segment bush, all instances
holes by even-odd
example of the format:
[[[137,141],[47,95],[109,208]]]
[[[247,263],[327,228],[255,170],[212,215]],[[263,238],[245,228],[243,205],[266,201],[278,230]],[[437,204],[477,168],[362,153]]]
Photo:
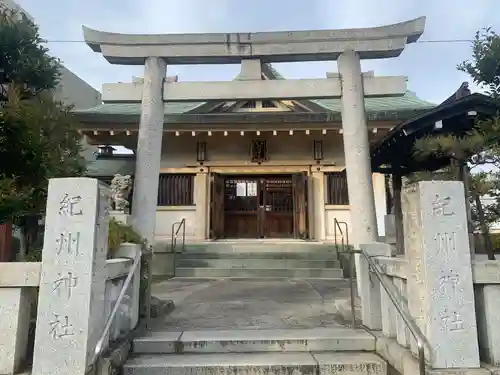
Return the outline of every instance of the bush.
[[[42,260],[42,247],[37,247],[33,249],[32,249],[27,253],[25,257],[24,262],[41,262]]]
[[[136,231],[130,226],[119,222],[112,218],[109,223],[108,244],[108,258],[112,257],[113,253],[117,250],[122,243],[132,243],[141,245],[143,254],[141,258],[140,287],[140,310],[141,316],[147,316],[145,309],[148,305],[147,301],[149,300],[148,295],[151,293],[149,288],[151,253],[146,251],[146,243]]]
[[[475,252],[479,254],[486,254],[484,242],[484,238],[483,234],[477,233],[474,235],[475,243]],[[500,233],[490,233],[489,235],[491,240],[493,249],[495,253],[499,253],[500,251]]]
[[[494,251],[496,251],[500,250],[500,233],[492,233],[494,234],[490,234],[490,239],[491,237],[492,244]]]
[[[112,257],[113,253],[117,250],[122,243],[131,243],[144,245],[144,241],[141,239],[140,235],[136,233],[132,227],[118,222],[112,217],[109,223],[108,244],[108,258]],[[42,259],[42,253],[43,243],[38,244],[31,250],[27,254],[24,261],[29,262],[40,262]],[[14,236],[12,244],[17,247],[16,255],[19,250],[19,239],[16,238],[16,243],[14,244]]]
[[[131,243],[145,245],[145,243],[142,239],[140,235],[129,225],[124,224],[117,221],[112,217],[109,223],[108,246],[108,258],[118,249],[121,244],[126,242]]]

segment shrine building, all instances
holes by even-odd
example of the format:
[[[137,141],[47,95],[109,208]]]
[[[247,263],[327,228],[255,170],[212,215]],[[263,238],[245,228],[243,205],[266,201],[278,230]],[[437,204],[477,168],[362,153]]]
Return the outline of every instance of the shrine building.
[[[241,100],[210,102],[166,103],[156,218],[155,240],[170,243],[172,224],[186,218],[186,241],[201,241],[212,238],[295,238],[332,241],[334,234],[333,218],[351,223],[345,164],[339,99],[316,100]],[[140,104],[130,103],[106,102],[100,106],[76,112],[84,133],[93,145],[122,145],[133,150],[137,147],[140,112]],[[369,140],[374,142],[387,134],[390,129],[405,120],[433,108],[433,104],[419,98],[408,90],[402,97],[365,98]],[[102,148],[96,161],[89,165],[89,174],[108,181],[117,173],[135,175],[135,155],[115,155],[112,148]],[[383,218],[386,213],[386,180],[384,174],[374,173],[372,176],[379,235],[384,236]],[[260,80],[285,79],[268,64],[261,64],[260,69]]]

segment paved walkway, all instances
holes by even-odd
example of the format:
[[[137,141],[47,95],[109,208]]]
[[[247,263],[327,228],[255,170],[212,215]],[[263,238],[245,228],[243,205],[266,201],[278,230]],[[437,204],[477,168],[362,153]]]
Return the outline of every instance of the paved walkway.
[[[209,280],[175,279],[159,282],[153,286],[153,295],[161,299],[173,299],[176,307],[171,314],[154,322],[155,328],[167,331],[192,330],[271,329],[290,329],[324,327],[344,327],[350,324],[350,293],[348,280],[301,280],[281,279]]]

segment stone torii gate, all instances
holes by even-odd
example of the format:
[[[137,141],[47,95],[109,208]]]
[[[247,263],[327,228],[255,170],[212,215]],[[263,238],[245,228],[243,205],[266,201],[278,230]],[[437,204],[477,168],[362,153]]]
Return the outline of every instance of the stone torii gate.
[[[377,241],[377,226],[371,172],[368,136],[363,96],[402,96],[406,91],[406,77],[375,77],[362,75],[360,59],[374,59],[396,57],[402,53],[406,44],[416,42],[425,29],[425,16],[406,22],[374,28],[279,32],[144,35],[109,33],[83,27],[85,41],[95,52],[99,52],[112,64],[145,65],[143,84],[127,83],[104,84],[103,89],[103,101],[142,102],[136,159],[136,167],[132,217],[133,226],[149,243],[153,244],[164,117],[164,101],[182,102],[187,101],[341,98],[341,108],[343,135],[353,236],[355,245]],[[339,74],[325,79],[275,80],[245,80],[225,82],[165,82],[167,65],[184,64],[227,64],[242,63],[242,73],[260,66],[260,62],[268,63],[337,60]]]

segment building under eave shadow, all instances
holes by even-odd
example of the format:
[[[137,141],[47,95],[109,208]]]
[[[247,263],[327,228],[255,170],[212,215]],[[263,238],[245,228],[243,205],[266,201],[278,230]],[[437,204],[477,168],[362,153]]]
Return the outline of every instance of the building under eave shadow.
[[[156,242],[166,243],[170,241],[172,224],[186,217],[186,241],[202,241],[211,237],[210,217],[214,206],[210,186],[216,178],[225,188],[225,200],[216,204],[223,204],[224,238],[304,238],[320,240],[334,240],[334,218],[351,224],[347,189],[340,107],[340,99],[316,100],[257,100],[173,103],[168,101],[164,107],[164,131],[156,216]],[[96,107],[75,112],[81,125],[80,131],[95,145],[125,146],[134,152],[137,146],[141,105],[133,103],[107,102]],[[436,105],[419,99],[414,93],[408,91],[403,97],[365,98],[370,142],[375,143],[386,136],[397,124],[427,111]],[[135,174],[135,155],[117,155],[109,148],[104,148],[97,160],[89,165],[89,175],[109,180],[115,174]],[[386,212],[385,178],[383,174],[375,173],[373,177],[377,216],[380,223],[379,234],[384,235],[383,219]],[[270,64],[261,64],[262,80],[279,80],[284,79]],[[198,225],[200,215],[207,216],[206,227]],[[305,229],[300,234],[293,230],[299,226]],[[300,208],[299,212],[294,211],[294,205]]]

